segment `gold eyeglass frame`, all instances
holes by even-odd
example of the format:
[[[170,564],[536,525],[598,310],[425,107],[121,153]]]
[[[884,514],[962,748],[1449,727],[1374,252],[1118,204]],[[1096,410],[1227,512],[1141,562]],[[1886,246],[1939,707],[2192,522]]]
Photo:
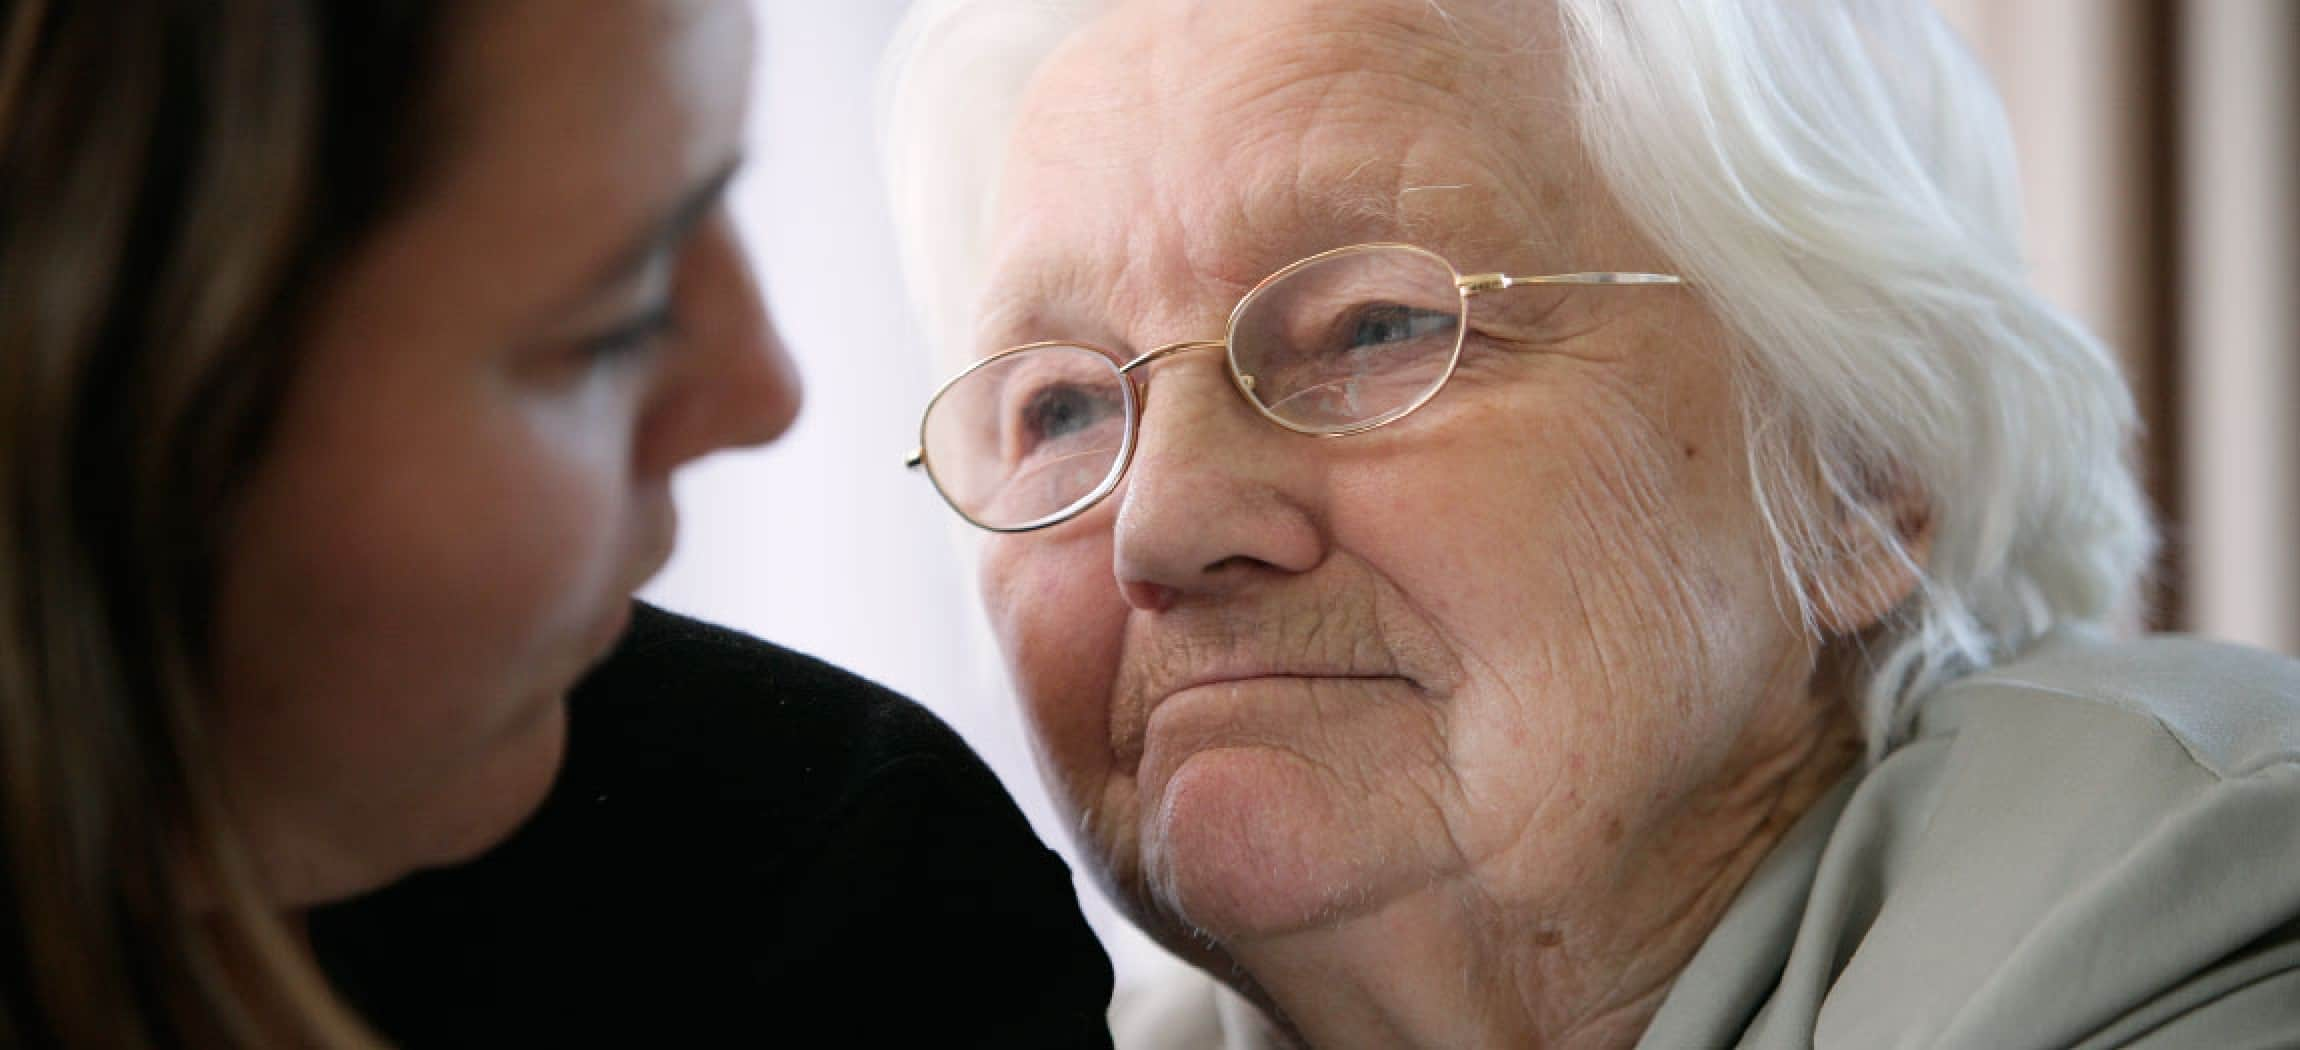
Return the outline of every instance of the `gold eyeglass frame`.
[[[1634,286],[1683,285],[1683,279],[1671,274],[1606,271],[1529,275],[1514,275],[1495,272],[1464,275],[1443,256],[1421,246],[1395,242],[1370,242],[1334,248],[1293,262],[1262,279],[1233,305],[1221,340],[1195,340],[1165,344],[1119,363],[1122,356],[1098,345],[1071,340],[1049,340],[1013,346],[979,360],[942,383],[921,414],[919,443],[905,459],[906,469],[925,469],[938,496],[968,523],[994,533],[1021,533],[1049,527],[1076,517],[1105,499],[1129,471],[1141,421],[1141,393],[1135,372],[1153,362],[1190,350],[1222,348],[1226,371],[1236,392],[1264,419],[1288,431],[1309,436],[1331,438],[1360,434],[1394,423],[1431,401],[1447,384],[1456,370],[1468,330],[1469,300],[1478,295],[1524,286]],[[1440,377],[1422,394],[1404,406],[1338,430],[1305,428],[1279,417],[1254,395],[1255,377],[1239,372],[1232,341],[1241,314],[1268,287],[1302,270],[1345,255],[1404,250],[1437,262],[1450,272],[1462,306],[1453,344]],[[1126,428],[1113,468],[1091,492],[1052,514],[1019,525],[997,526],[984,523],[956,505],[935,479],[926,458],[926,422],[945,393],[974,373],[1015,355],[1051,347],[1074,348],[1100,354],[1111,362],[1121,379]]]

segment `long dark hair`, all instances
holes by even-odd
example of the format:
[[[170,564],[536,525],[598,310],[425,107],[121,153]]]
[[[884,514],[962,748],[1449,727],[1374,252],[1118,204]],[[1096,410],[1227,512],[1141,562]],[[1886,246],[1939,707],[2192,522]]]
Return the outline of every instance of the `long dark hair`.
[[[316,289],[408,192],[436,149],[442,107],[428,97],[444,36],[444,3],[403,0],[0,0],[0,850],[0,1043],[141,1046],[204,1041],[330,1043],[365,1039],[257,889],[248,859],[224,816],[206,739],[208,647],[216,570],[238,489],[262,454],[296,358],[298,328]]]

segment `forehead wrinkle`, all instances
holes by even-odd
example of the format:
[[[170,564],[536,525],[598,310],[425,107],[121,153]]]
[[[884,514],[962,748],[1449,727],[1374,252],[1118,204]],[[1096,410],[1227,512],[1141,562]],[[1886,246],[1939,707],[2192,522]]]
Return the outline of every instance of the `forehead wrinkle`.
[[[1437,251],[1465,272],[1563,265],[1573,252],[1556,215],[1526,207],[1510,189],[1511,182],[1466,151],[1421,164],[1412,158],[1380,164],[1364,160],[1337,176],[1324,176],[1314,169],[1302,172],[1291,188],[1292,200],[1287,217],[1300,233],[1286,240],[1279,265],[1321,250],[1370,241],[1401,241]]]
[[[1369,231],[1439,249],[1467,269],[1523,269],[1534,266],[1569,266],[1577,196],[1586,190],[1570,107],[1540,57],[1554,50],[1526,39],[1539,34],[1520,10],[1506,48],[1487,46],[1505,37],[1493,26],[1473,40],[1453,17],[1434,4],[1385,7],[1360,20],[1323,14],[1322,29],[1285,44],[1252,43],[1241,62],[1206,61],[1215,72],[1169,109],[1195,111],[1179,130],[1211,129],[1210,156],[1251,156],[1274,139],[1287,139],[1302,170],[1300,216],[1308,228]],[[1322,152],[1363,157],[1347,174],[1320,182],[1308,172]],[[1419,191],[1432,185],[1462,185],[1467,204]],[[1340,238],[1311,235],[1289,245],[1317,250],[1338,246]],[[1377,147],[1403,141],[1403,155]]]
[[[1065,43],[1041,70],[1033,87],[1046,88],[1049,78],[1061,81],[1062,92],[1034,90],[1030,111],[1041,118],[1093,120],[1122,136],[1160,125],[1170,134],[1205,136],[1253,129],[1276,108],[1279,126],[1328,117],[1325,95],[1417,95],[1433,113],[1461,100],[1459,78],[1470,65],[1473,53],[1456,40],[1441,12],[1424,3],[1321,1],[1314,3],[1259,2],[1254,4],[1138,2],[1119,5]],[[1055,76],[1057,70],[1085,75]]]
[[[1455,182],[1406,187],[1399,193],[1402,222],[1413,242],[1439,252],[1464,273],[1495,271],[1521,273],[1533,269],[1570,268],[1574,247],[1556,216],[1545,211],[1523,208],[1498,180],[1482,184]]]
[[[1463,256],[1464,267],[1500,266],[1481,260],[1545,258],[1561,254],[1554,216],[1524,204],[1525,172],[1506,155],[1519,140],[1503,130],[1463,134],[1453,112],[1427,114],[1419,107],[1385,102],[1359,107],[1347,122],[1310,115],[1280,117],[1260,148],[1221,147],[1218,152],[1236,159],[1222,168],[1234,188],[1224,196],[1243,222],[1233,227],[1199,230],[1196,246],[1208,255],[1245,254],[1263,269],[1254,273],[1217,267],[1243,282],[1295,259],[1349,243],[1400,240]],[[1320,104],[1334,104],[1334,91],[1317,95]],[[1177,172],[1174,183],[1189,182],[1189,173]],[[1411,130],[1390,133],[1402,121]]]
[[[1112,329],[1147,311],[1201,313],[1220,292],[1238,295],[1281,265],[1319,251],[1366,240],[1402,240],[1437,250],[1466,272],[1576,268],[1568,233],[1580,232],[1577,177],[1561,159],[1579,147],[1569,125],[1548,120],[1525,51],[1508,58],[1468,42],[1431,5],[1322,5],[1297,34],[1272,33],[1266,23],[1288,16],[1281,2],[1199,10],[1176,27],[1146,22],[1141,4],[1119,9],[1074,38],[1041,70],[1024,108],[1032,189],[1055,189],[1055,204],[1039,191],[1002,202],[1007,241],[983,319],[1002,328],[1066,318]],[[1038,329],[1028,338],[1086,337]]]
[[[1437,251],[1465,272],[1557,267],[1569,254],[1550,219],[1523,209],[1491,177],[1461,161],[1443,162],[1444,177],[1409,178],[1406,163],[1388,158],[1306,167],[1286,161],[1236,175],[1237,188],[1216,200],[1211,219],[1181,222],[1187,205],[1162,192],[1144,209],[1115,209],[1088,237],[1015,237],[999,267],[982,315],[980,350],[1048,339],[1091,340],[1118,350],[1139,349],[1124,335],[1144,315],[1223,314],[1244,293],[1280,267],[1319,252],[1356,243],[1400,240]]]
[[[1465,272],[1511,268],[1515,261],[1552,261],[1564,253],[1546,221],[1522,213],[1489,186],[1457,181],[1384,188],[1392,179],[1365,177],[1371,165],[1363,162],[1333,177],[1306,171],[1280,185],[1244,192],[1224,202],[1229,221],[1211,223],[1183,249],[1172,248],[1137,215],[1119,224],[1136,235],[1118,240],[1150,243],[1130,249],[1092,239],[1102,250],[1048,242],[1027,243],[1002,267],[982,316],[980,350],[989,351],[1033,341],[1075,338],[1130,352],[1144,349],[1126,335],[1144,315],[1221,314],[1263,278],[1292,261],[1349,244],[1398,240],[1438,251]],[[1177,258],[1187,267],[1186,280],[1160,281],[1160,267],[1172,267]],[[1152,223],[1173,234],[1180,224]],[[1175,340],[1212,333],[1178,333]]]
[[[976,352],[984,354],[1028,342],[1078,340],[1122,352],[1128,347],[1114,320],[1131,312],[1142,282],[1126,278],[1128,253],[1122,250],[1093,251],[1040,244],[1026,245],[1015,258],[998,267],[978,316],[974,338]]]

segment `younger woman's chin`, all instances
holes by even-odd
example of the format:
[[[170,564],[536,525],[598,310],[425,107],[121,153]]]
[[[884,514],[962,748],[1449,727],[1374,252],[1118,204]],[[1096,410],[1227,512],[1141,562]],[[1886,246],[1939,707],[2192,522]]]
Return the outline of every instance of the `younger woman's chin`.
[[[424,867],[452,866],[474,860],[512,836],[541,807],[555,783],[566,753],[567,707],[564,692],[539,703],[534,717],[509,730],[467,781],[458,826],[440,829],[440,849]]]

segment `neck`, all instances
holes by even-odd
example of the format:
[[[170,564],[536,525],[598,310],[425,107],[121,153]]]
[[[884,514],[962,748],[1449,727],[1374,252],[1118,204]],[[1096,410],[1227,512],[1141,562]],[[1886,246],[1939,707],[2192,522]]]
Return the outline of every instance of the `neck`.
[[[1585,879],[1562,899],[1502,901],[1468,878],[1438,882],[1336,924],[1229,947],[1236,971],[1254,975],[1238,983],[1298,1045],[1326,1050],[1377,1047],[1511,1046],[1592,1050],[1633,1046],[1650,1022],[1674,980],[1708,936],[1751,873],[1786,833],[1859,759],[1861,739],[1848,703],[1816,697],[1801,709],[1801,723],[1776,732],[1747,734],[1721,777],[1689,799],[1610,875]]]

